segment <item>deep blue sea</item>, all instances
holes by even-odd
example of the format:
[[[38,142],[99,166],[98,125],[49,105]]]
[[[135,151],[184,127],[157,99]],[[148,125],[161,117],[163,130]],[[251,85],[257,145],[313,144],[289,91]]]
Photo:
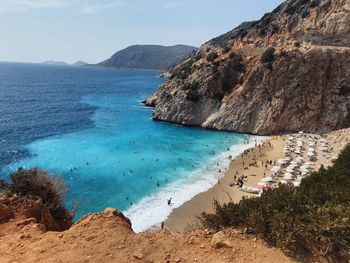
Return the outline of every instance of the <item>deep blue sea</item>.
[[[63,176],[68,187],[68,191],[66,203],[69,208],[73,200],[79,200],[80,208],[76,218],[86,213],[100,211],[107,207],[114,207],[123,211],[131,218],[134,230],[141,231],[158,224],[168,216],[172,209],[179,206],[199,192],[207,190],[222,175],[217,171],[227,165],[227,156],[237,154],[248,146],[243,144],[245,135],[232,133],[217,132],[152,121],[152,109],[142,106],[141,101],[153,93],[164,80],[158,77],[159,71],[121,70],[100,68],[13,63],[0,63],[0,177],[8,180],[8,175],[19,167],[29,168],[37,166]],[[173,206],[168,206],[166,200],[173,197]]]

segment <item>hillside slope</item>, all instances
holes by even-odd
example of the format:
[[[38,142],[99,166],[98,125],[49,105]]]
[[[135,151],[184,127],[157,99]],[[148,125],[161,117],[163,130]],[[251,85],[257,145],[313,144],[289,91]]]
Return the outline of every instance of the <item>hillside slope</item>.
[[[134,45],[122,50],[117,52],[110,58],[96,65],[99,66],[121,68],[144,69],[154,69],[165,70],[172,66],[173,66],[180,62],[192,52],[197,49],[191,46],[181,45],[170,46],[148,45]]]
[[[206,231],[197,231],[190,234],[172,234],[166,231],[150,232],[136,234],[132,231],[130,221],[118,212],[112,209],[106,209],[104,213],[87,215],[81,219],[68,230],[63,232],[50,232],[44,233],[43,227],[32,220],[13,221],[1,226],[3,230],[9,230],[0,232],[0,262],[35,262],[55,263],[62,262],[117,262],[121,263],[138,262],[174,262],[178,263],[195,262],[208,262],[212,263],[231,262],[265,262],[267,258],[269,262],[293,262],[278,249],[268,248],[265,243],[252,237],[247,237],[235,231],[228,231],[213,236]]]
[[[242,24],[233,30],[204,44],[198,51],[185,61],[172,69],[170,78],[156,93],[145,101],[146,105],[154,107],[154,119],[158,120],[221,130],[237,131],[263,135],[302,130],[309,132],[323,133],[350,126],[350,2],[346,0],[287,0],[270,13],[264,15],[261,20]]]

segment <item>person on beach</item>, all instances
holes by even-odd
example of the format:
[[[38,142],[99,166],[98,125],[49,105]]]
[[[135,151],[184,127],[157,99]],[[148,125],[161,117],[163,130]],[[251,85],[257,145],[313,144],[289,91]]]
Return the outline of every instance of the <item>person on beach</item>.
[[[167,200],[167,204],[170,206],[171,205],[172,197],[171,198]]]
[[[161,224],[161,229],[164,229],[164,226],[165,224],[163,220]]]
[[[241,188],[242,188],[244,183],[242,179],[240,178],[239,177],[237,185]]]

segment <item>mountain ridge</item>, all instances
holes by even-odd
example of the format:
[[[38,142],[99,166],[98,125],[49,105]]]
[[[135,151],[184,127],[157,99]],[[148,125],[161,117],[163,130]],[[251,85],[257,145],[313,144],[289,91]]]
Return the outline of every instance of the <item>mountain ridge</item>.
[[[145,69],[167,70],[170,67],[175,65],[180,62],[186,57],[193,51],[198,49],[195,47],[184,45],[165,46],[157,45],[132,45],[115,53],[108,59],[95,65],[98,66],[120,68]]]

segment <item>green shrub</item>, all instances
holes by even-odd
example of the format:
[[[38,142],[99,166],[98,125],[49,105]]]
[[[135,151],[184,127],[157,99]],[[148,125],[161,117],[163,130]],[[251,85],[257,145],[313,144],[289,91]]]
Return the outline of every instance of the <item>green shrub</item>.
[[[294,41],[294,46],[298,48],[302,47],[301,46],[301,43],[297,41],[295,43]]]
[[[187,100],[195,103],[199,101],[200,99],[200,97],[197,91],[195,90],[188,90],[186,96],[186,98]]]
[[[41,198],[44,205],[48,208],[55,219],[60,220],[67,221],[71,221],[73,216],[65,209],[64,205],[64,201],[66,190],[66,186],[61,176],[52,177],[49,173],[38,168],[34,168],[26,170],[20,167],[16,172],[10,175],[12,183],[8,186],[11,192],[21,196],[25,196],[29,195],[39,197]]]
[[[210,62],[211,62],[215,61],[218,57],[218,56],[216,52],[211,52],[207,57],[207,61]]]
[[[199,84],[199,82],[195,81],[192,82],[184,84],[183,89],[184,90],[194,90],[198,88]]]
[[[271,63],[275,61],[275,48],[271,47],[269,48],[265,51],[261,57],[261,62],[265,64]]]
[[[323,168],[303,180],[300,187],[296,188],[291,185],[281,185],[275,189],[264,192],[260,198],[243,199],[238,204],[232,203],[221,205],[215,201],[215,214],[202,213],[201,221],[205,226],[216,230],[225,227],[246,228],[270,243],[288,251],[292,251],[295,255],[323,257],[334,262],[347,262],[350,258],[350,144],[343,151],[333,166],[327,169]]]

